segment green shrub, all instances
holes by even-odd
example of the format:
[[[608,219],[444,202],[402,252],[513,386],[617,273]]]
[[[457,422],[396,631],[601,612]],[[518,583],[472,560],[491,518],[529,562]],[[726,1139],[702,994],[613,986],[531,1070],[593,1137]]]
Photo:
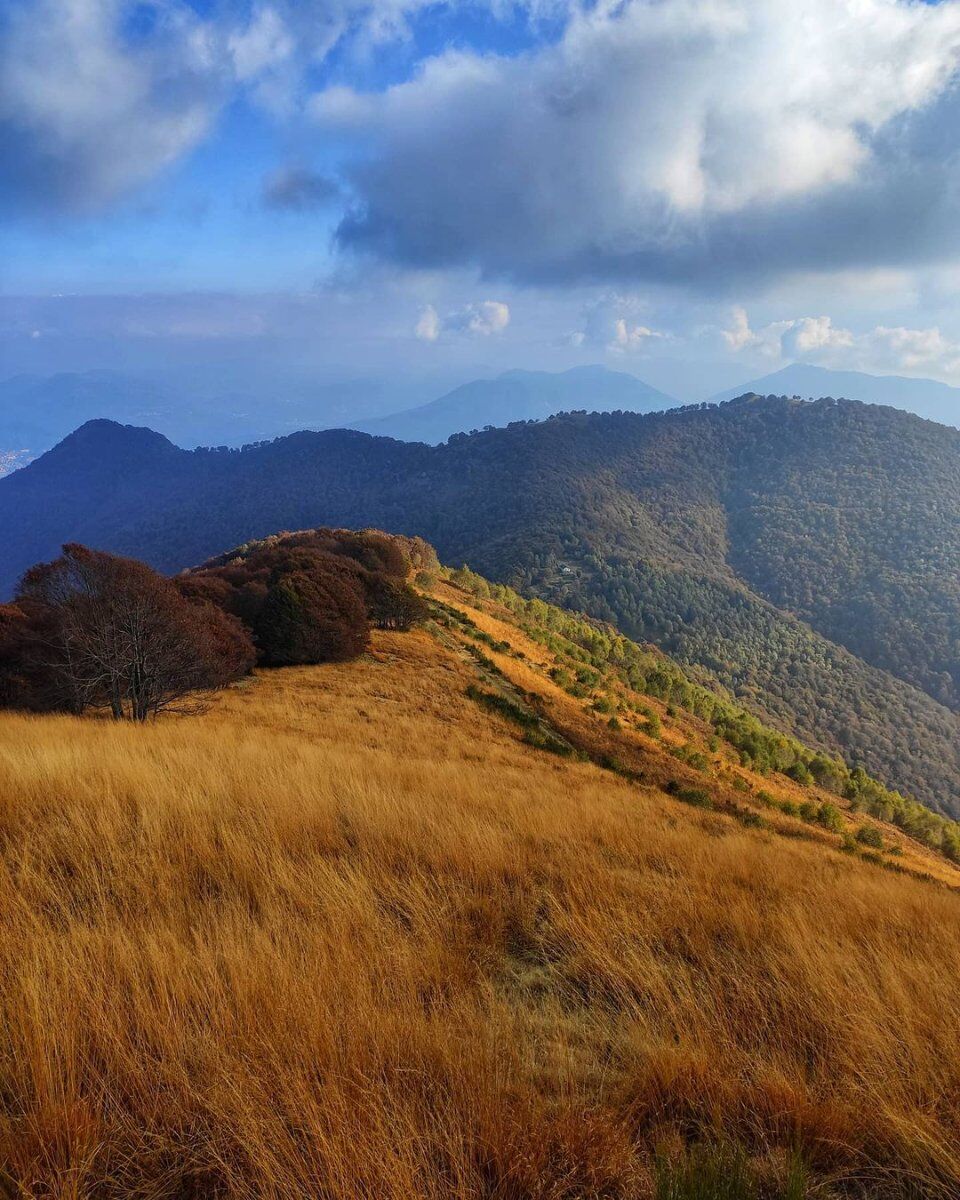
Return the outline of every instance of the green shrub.
[[[883,836],[881,832],[877,827],[865,824],[859,827],[856,833],[856,841],[862,845],[869,847],[876,850],[882,850],[884,846]]]
[[[466,696],[490,711],[502,716],[516,724],[529,728],[536,728],[539,724],[539,720],[535,715],[524,710],[520,705],[508,698],[497,693],[485,691],[472,684],[466,688]]]
[[[684,787],[675,781],[670,781],[666,786],[666,791],[675,798],[694,807],[710,809],[714,807],[713,801],[709,793],[705,789]]]
[[[805,786],[813,785],[814,777],[806,764],[798,760],[786,769],[785,774],[798,783]]]
[[[841,833],[844,829],[844,822],[840,810],[831,803],[827,802],[820,805],[817,811],[816,820],[822,827],[832,832]]]

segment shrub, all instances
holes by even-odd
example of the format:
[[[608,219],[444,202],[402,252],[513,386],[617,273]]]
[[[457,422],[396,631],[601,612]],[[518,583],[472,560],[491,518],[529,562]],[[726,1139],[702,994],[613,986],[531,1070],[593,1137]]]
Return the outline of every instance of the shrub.
[[[695,807],[710,809],[714,807],[713,800],[706,790],[699,788],[691,788],[682,786],[675,781],[670,781],[666,786],[665,790],[676,799]]]
[[[426,617],[429,608],[405,580],[410,569],[422,566],[429,570],[435,559],[426,543],[370,531],[315,529],[293,534],[280,534],[239,548],[177,578],[177,586],[188,598],[208,600],[236,616],[255,632],[261,662],[266,666],[344,660],[360,654],[367,645],[370,622],[384,629],[405,630]],[[435,603],[436,615],[462,625],[465,621],[454,609]]]
[[[880,830],[875,826],[864,824],[859,827],[856,833],[856,841],[862,845],[878,850],[882,850],[884,846],[883,836]]]
[[[816,820],[820,825],[831,832],[840,833],[844,831],[844,823],[841,812],[834,804],[827,802],[820,805],[817,811]]]
[[[475,685],[469,684],[465,694],[472,700],[488,710],[506,718],[514,723],[530,729],[536,729],[539,725],[539,720],[537,716],[523,708],[513,700],[500,694],[483,690]]]
[[[786,769],[785,774],[798,783],[805,786],[809,786],[813,784],[814,778],[810,770],[802,761],[798,760]]]

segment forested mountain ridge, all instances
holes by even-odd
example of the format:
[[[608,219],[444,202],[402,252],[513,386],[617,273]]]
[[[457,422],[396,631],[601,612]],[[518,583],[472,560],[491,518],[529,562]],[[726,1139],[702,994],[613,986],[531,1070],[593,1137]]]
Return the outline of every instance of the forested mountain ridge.
[[[928,419],[954,426],[960,425],[960,389],[934,379],[889,375],[875,375],[857,371],[832,369],[808,363],[795,362],[779,370],[759,378],[747,381],[707,397],[708,402],[721,403],[734,399],[748,391],[759,394],[789,395],[809,399],[830,395],[900,408]]]
[[[19,572],[69,539],[143,557],[168,571],[198,562],[223,548],[276,530],[322,524],[380,527],[426,537],[446,561],[466,561],[486,575],[611,620],[631,636],[653,641],[730,690],[763,717],[870,770],[942,811],[960,812],[960,754],[957,717],[960,647],[957,567],[960,562],[960,433],[894,410],[845,401],[749,397],[720,406],[648,414],[573,414],[458,438],[435,448],[341,431],[296,435],[236,452],[181,451],[155,435],[102,422],[88,424],[42,458],[0,483],[0,521],[7,532],[2,585],[8,591]]]

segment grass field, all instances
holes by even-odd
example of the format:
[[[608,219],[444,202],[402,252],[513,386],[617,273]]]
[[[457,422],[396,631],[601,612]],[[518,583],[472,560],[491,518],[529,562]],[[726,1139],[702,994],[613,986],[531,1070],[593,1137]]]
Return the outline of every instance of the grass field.
[[[168,717],[142,730],[98,720],[0,715],[0,1187],[15,1197],[321,1197],[325,1200],[552,1200],[586,1198],[843,1195],[955,1197],[960,1191],[960,1055],[956,991],[960,970],[960,905],[948,864],[927,864],[944,882],[921,881],[840,853],[823,838],[748,828],[719,812],[702,812],[595,765],[530,748],[510,723],[464,695],[478,674],[471,656],[423,631],[376,635],[373,654],[353,664],[262,673],[197,718]],[[696,1157],[711,1156],[735,1191],[693,1191],[710,1172]],[[541,678],[531,661],[500,657],[532,687]],[[695,1151],[694,1168],[683,1167],[683,1148],[699,1142],[719,1149]],[[636,735],[636,753],[661,753]]]

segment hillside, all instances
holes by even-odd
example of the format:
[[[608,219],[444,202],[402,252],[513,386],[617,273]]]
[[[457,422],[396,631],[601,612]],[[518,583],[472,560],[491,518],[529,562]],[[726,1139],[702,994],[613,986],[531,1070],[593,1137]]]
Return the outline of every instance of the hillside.
[[[854,371],[832,369],[805,363],[793,363],[775,372],[724,390],[710,397],[710,403],[723,403],[748,392],[764,395],[795,395],[805,399],[827,396],[840,397],[875,404],[889,405],[950,426],[960,425],[960,389],[936,380],[901,376],[880,376]]]
[[[596,366],[576,368],[558,373],[516,370],[506,372],[493,379],[479,380],[465,384],[429,404],[373,420],[352,423],[353,428],[378,436],[436,444],[456,433],[464,433],[490,426],[501,427],[518,420],[540,420],[561,412],[580,409],[596,412],[622,411],[643,412],[669,408],[677,403],[672,398],[631,375]]]
[[[21,570],[70,539],[145,558],[164,569],[183,567],[251,537],[319,524],[380,527],[428,538],[446,561],[467,561],[484,574],[609,619],[633,636],[652,641],[732,692],[764,719],[869,770],[941,811],[960,813],[960,748],[956,710],[960,701],[960,433],[896,411],[852,402],[799,403],[773,397],[666,413],[571,415],[457,439],[434,448],[340,431],[294,436],[238,452],[183,452],[150,432],[91,422],[39,460],[0,482],[0,520],[7,532],[1,586],[8,590]]]
[[[436,620],[412,634],[376,633],[371,654],[353,663],[259,673],[199,718],[166,717],[142,730],[94,719],[0,715],[0,1055],[6,1079],[0,1102],[0,1177],[12,1194],[127,1196],[324,1196],[334,1200],[472,1200],[476,1197],[766,1197],[859,1196],[945,1200],[960,1188],[960,1064],[955,1043],[954,986],[960,964],[958,869],[893,828],[848,810],[820,821],[825,795],[778,774],[757,775],[691,711],[629,689],[609,670],[577,688],[561,674],[592,627],[457,576],[428,581]],[[652,675],[679,676],[655,651],[639,651]],[[880,834],[880,850],[855,839],[866,826]],[[594,628],[594,656],[612,635]]]

